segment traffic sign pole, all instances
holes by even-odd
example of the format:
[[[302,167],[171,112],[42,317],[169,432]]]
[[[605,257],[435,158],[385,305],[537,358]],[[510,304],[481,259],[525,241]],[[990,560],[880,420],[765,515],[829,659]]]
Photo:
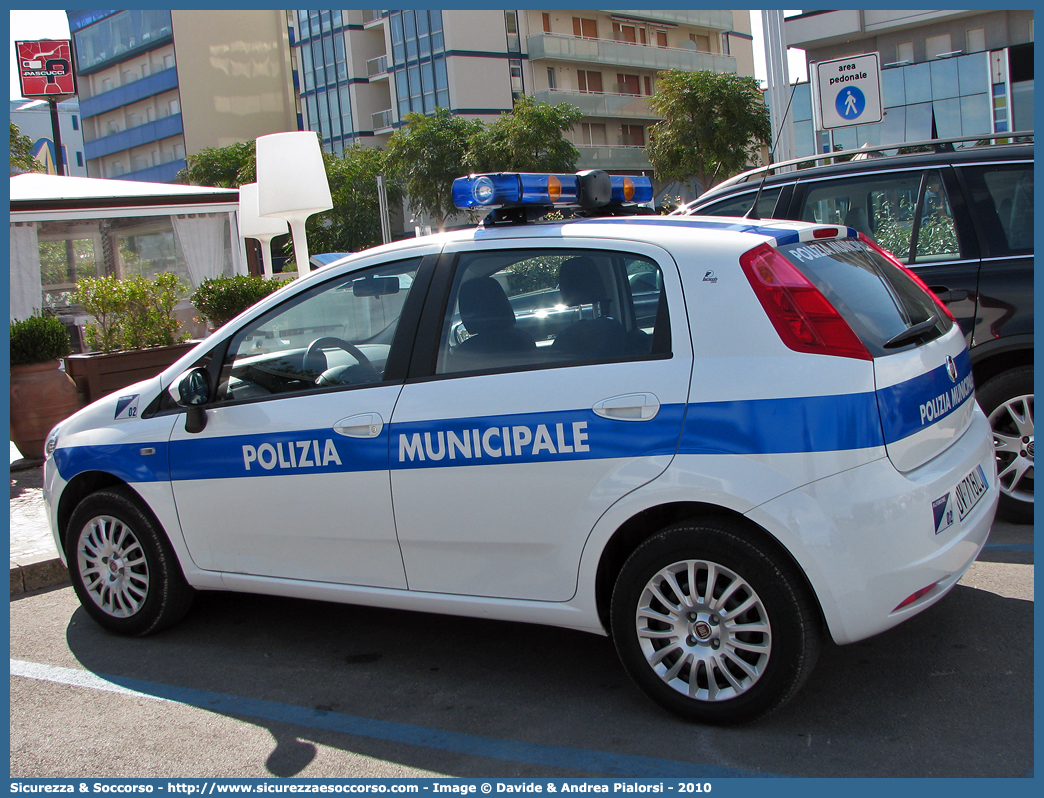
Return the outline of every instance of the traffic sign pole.
[[[55,149],[55,163],[57,175],[65,176],[67,173],[60,130],[60,123],[57,99],[49,99],[50,113],[51,120],[53,141]]]

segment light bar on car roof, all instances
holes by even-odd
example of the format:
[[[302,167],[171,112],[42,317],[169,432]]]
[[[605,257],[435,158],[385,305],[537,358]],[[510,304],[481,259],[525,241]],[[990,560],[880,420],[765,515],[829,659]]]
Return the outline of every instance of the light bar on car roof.
[[[462,209],[487,209],[532,207],[577,208],[594,208],[611,205],[648,203],[653,197],[652,183],[648,177],[610,176],[602,170],[589,170],[574,174],[504,173],[473,175],[457,178],[451,187],[455,205]]]

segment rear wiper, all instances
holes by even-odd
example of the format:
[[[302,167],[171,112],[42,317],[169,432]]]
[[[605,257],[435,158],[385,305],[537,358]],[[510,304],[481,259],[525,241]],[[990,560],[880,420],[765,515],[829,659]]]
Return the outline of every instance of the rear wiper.
[[[938,319],[936,315],[932,313],[927,320],[912,326],[897,334],[883,344],[883,348],[887,349],[894,348],[918,339],[937,325]]]

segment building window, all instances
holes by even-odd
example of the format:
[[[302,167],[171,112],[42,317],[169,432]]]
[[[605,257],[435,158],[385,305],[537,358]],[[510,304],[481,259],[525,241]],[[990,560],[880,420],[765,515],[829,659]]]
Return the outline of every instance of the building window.
[[[926,58],[929,60],[944,55],[953,53],[951,36],[948,33],[926,38]]]
[[[650,76],[644,76],[644,80],[645,94],[650,96],[652,93],[652,82]]]
[[[602,74],[599,72],[577,70],[578,87],[579,91],[585,93],[603,93]]]
[[[83,167],[84,163],[83,162],[83,153],[80,151],[76,151],[76,161],[78,167]]]
[[[639,75],[629,75],[618,73],[617,78],[618,85],[616,93],[634,95],[640,95],[639,80]]]
[[[655,33],[656,41],[656,45],[661,48],[666,48],[668,45],[667,31],[663,30],[657,30]]]
[[[985,43],[985,29],[981,27],[967,30],[966,35],[966,53],[983,52],[986,48]]]
[[[71,118],[72,128],[75,132],[79,130],[79,121],[77,115],[72,115]]]
[[[572,17],[574,36],[580,38],[597,39],[597,24],[596,20],[576,17]]]
[[[914,63],[914,55],[913,44],[912,40],[907,42],[899,42],[896,47],[897,62],[901,64],[904,63]]]
[[[711,51],[709,35],[692,33],[690,36],[690,40],[695,43],[697,50],[701,52],[709,52]]]
[[[548,67],[547,70],[548,88],[554,90],[556,87],[556,76],[554,67]]]
[[[622,41],[628,43],[639,43],[646,44],[646,34],[645,30],[634,25],[629,25],[613,22],[613,38],[618,41]]]
[[[511,82],[511,87],[513,95],[518,95],[524,92],[522,69],[522,61],[519,59],[509,59],[509,67]]]
[[[551,24],[550,15],[547,11],[542,13],[543,31],[546,33],[551,33]]]
[[[625,146],[637,146],[641,147],[645,146],[644,128],[640,125],[621,125],[621,144]]]
[[[505,11],[505,26],[507,38],[507,50],[511,53],[521,53],[520,39],[518,31],[517,11]]]
[[[607,145],[606,125],[598,123],[581,123],[582,144],[590,146],[603,146]]]

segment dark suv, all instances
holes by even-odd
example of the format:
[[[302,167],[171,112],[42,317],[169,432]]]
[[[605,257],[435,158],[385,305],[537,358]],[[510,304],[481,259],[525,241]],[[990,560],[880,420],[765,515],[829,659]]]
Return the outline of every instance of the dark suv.
[[[993,426],[1002,494],[1000,514],[1010,521],[1029,523],[1033,521],[1033,279],[1034,248],[1033,209],[1034,144],[952,147],[958,140],[934,141],[929,152],[887,156],[878,151],[862,151],[848,162],[780,172],[782,164],[741,174],[709,190],[678,213],[697,215],[746,216],[757,199],[757,209],[749,218],[776,218],[843,224],[869,235],[904,262],[944,301],[964,331],[970,349],[978,399]]]

